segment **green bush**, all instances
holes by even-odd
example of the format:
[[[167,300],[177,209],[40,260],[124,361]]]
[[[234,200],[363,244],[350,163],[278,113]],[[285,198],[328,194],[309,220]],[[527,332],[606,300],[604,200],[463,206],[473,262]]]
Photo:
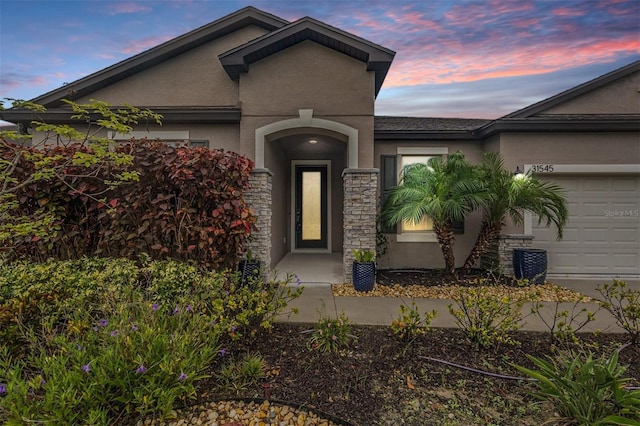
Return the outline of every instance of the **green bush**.
[[[481,348],[488,348],[501,343],[515,345],[519,343],[512,338],[511,334],[519,329],[519,323],[522,318],[521,309],[525,301],[521,299],[513,299],[507,295],[501,297],[493,293],[490,288],[480,287],[478,288],[471,288],[453,297],[458,308],[454,308],[453,304],[448,304],[448,310],[454,317],[456,323],[463,331],[472,343]]]
[[[298,296],[303,288],[290,288],[287,281],[270,280],[259,289],[240,285],[237,274],[226,272],[200,272],[193,264],[174,261],[145,261],[141,267],[128,260],[84,259],[79,261],[49,262],[44,264],[0,263],[0,318],[2,322],[0,346],[0,384],[5,388],[0,403],[0,419],[68,424],[84,423],[105,424],[124,415],[155,413],[166,416],[176,401],[194,396],[196,382],[212,372],[215,359],[230,351],[234,342],[263,328],[269,328],[291,299]]]
[[[598,286],[597,289],[604,299],[600,301],[601,306],[612,314],[615,319],[617,324],[629,334],[632,343],[636,344],[640,344],[640,290],[633,290],[627,287],[627,283],[620,280],[613,280],[613,282]]]
[[[412,303],[411,308],[404,304],[400,306],[400,313],[397,319],[394,320],[390,326],[393,333],[395,335],[405,343],[405,350],[421,335],[425,334],[429,328],[432,320],[436,317],[437,313],[435,310],[421,314],[414,300]]]
[[[618,365],[618,353],[616,350],[611,356],[594,359],[592,354],[570,354],[565,357],[551,358],[547,361],[532,356],[528,356],[539,370],[530,369],[520,366],[514,366],[521,372],[535,379],[537,390],[531,393],[538,399],[550,401],[564,421],[584,425],[640,425],[640,391],[625,389],[625,385],[631,380],[623,377],[626,367]]]
[[[562,302],[550,302],[544,303],[535,301],[532,302],[531,313],[539,318],[549,331],[550,342],[552,351],[558,345],[562,346],[568,343],[578,344],[579,340],[576,333],[583,329],[586,325],[595,320],[595,316],[598,310],[594,312],[584,307],[582,301],[573,302],[570,309],[561,309],[560,307]],[[545,313],[549,309],[551,313]],[[558,292],[559,288],[554,290]]]
[[[345,347],[347,347],[350,341],[353,336],[350,334],[351,328],[347,317],[342,313],[339,318],[322,318],[316,325],[308,341],[308,346],[313,349],[319,350],[323,352],[336,352]]]
[[[45,328],[43,335],[32,329],[26,336],[32,346],[32,350],[23,363],[12,363],[6,350],[2,361],[7,377],[7,392],[0,405],[10,418],[66,424],[83,423],[87,417],[112,418],[123,412],[143,414],[153,412],[168,415],[177,399],[193,396],[195,382],[203,377],[206,370],[219,352],[221,331],[200,308],[201,301],[196,300],[182,308],[162,309],[131,292],[128,298],[138,299],[129,303],[123,303],[111,314],[97,317],[81,309],[75,311],[69,321],[82,326],[80,331]]]

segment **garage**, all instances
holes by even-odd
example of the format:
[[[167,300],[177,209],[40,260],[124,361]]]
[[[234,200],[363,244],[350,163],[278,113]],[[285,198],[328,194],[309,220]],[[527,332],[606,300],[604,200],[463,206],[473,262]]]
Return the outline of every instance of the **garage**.
[[[563,240],[557,241],[555,227],[548,228],[537,224],[537,219],[533,218],[532,231],[534,236],[533,247],[548,250],[548,274],[560,275],[602,276],[611,277],[640,277],[640,175],[549,175],[539,176],[559,185],[567,191],[569,218],[565,228]]]

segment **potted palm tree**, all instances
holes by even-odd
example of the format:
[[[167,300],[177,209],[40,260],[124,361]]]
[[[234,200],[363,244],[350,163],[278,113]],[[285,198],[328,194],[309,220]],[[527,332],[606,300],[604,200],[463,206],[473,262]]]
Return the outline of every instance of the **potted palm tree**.
[[[352,266],[352,278],[354,287],[356,291],[362,291],[364,292],[373,290],[376,276],[375,253],[374,251],[366,250],[354,250],[352,252],[355,259]]]

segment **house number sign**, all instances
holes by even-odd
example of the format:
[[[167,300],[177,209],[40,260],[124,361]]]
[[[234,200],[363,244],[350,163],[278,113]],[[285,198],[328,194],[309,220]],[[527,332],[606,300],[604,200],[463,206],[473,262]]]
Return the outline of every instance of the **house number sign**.
[[[535,165],[531,165],[531,169],[529,169],[533,172],[542,173],[550,173],[554,172],[555,168],[555,164],[533,164]]]

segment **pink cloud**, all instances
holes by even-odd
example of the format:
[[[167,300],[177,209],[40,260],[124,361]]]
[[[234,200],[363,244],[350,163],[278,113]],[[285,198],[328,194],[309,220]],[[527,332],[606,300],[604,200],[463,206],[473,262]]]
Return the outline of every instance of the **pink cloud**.
[[[511,22],[511,26],[518,28],[531,28],[538,25],[539,24],[541,20],[538,18],[530,18],[526,19],[518,19]]]
[[[640,50],[640,42],[635,36],[630,36],[625,39],[615,40],[586,40],[565,46],[536,45],[525,49],[516,47],[511,49],[463,49],[458,41],[445,42],[445,54],[423,53],[422,59],[398,55],[385,81],[385,87],[392,87],[427,84],[442,84],[458,82],[468,82],[486,79],[543,74],[588,64],[611,61],[623,53],[634,53]]]
[[[396,25],[400,24],[403,25],[410,25],[421,31],[427,30],[431,30],[439,32],[443,30],[443,26],[432,20],[424,18],[424,14],[413,11],[406,13],[401,13],[399,14],[392,10],[386,13],[386,16],[394,20]],[[394,28],[397,32],[398,27]]]
[[[129,14],[148,11],[153,10],[149,7],[136,3],[131,2],[129,3],[114,2],[108,4],[108,14],[111,15]]]
[[[584,11],[574,9],[570,9],[566,7],[563,7],[552,10],[551,14],[558,16],[582,16],[586,14]]]

